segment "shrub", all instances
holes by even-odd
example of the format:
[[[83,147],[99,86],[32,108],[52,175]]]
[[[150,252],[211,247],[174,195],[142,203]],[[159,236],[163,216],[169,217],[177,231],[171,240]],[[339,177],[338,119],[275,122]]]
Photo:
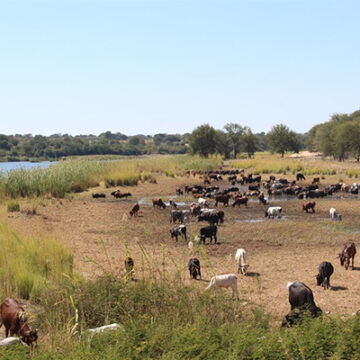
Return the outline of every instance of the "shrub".
[[[7,204],[7,211],[10,212],[19,212],[20,210],[20,206],[18,201],[14,200],[10,200]]]

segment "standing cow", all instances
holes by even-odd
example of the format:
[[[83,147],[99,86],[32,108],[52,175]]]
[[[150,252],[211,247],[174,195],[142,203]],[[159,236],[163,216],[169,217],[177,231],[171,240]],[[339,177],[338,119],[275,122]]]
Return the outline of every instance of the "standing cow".
[[[330,287],[330,278],[334,271],[333,265],[329,262],[322,262],[319,266],[319,273],[316,277],[317,281],[317,285],[319,286],[321,285],[326,289]]]
[[[236,263],[237,261],[238,267],[238,273],[242,272],[242,275],[246,275],[246,271],[249,266],[249,265],[246,264],[246,252],[244,249],[240,248],[236,251],[235,258]]]
[[[350,258],[352,261],[352,271],[354,268],[354,258],[356,254],[356,247],[354,243],[352,242],[346,242],[343,246],[342,251],[339,255],[340,261],[341,266],[344,266],[346,270],[347,270],[350,264]]]
[[[191,258],[188,263],[188,267],[190,274],[190,278],[197,279],[197,276],[199,276],[201,280],[201,274],[200,263],[199,259],[195,258]]]

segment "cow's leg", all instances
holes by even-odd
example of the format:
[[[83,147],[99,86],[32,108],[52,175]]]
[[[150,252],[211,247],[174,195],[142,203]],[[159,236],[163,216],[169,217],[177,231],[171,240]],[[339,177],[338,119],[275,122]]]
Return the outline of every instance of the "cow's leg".
[[[214,237],[214,241],[216,245],[217,243],[217,237],[215,233]]]
[[[9,335],[9,327],[7,326],[5,326],[5,336],[8,337]]]
[[[237,286],[237,282],[236,282],[232,284],[233,295],[235,295],[237,299],[238,301],[239,299],[239,295]]]
[[[352,270],[354,270],[354,255],[352,258]]]

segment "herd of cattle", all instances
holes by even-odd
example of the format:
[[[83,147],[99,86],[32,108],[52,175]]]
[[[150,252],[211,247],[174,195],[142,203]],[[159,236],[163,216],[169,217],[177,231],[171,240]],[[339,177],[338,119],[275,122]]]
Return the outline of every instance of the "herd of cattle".
[[[296,180],[290,181],[284,178],[276,179],[273,175],[263,182],[261,176],[246,175],[240,170],[224,170],[211,172],[195,171],[188,171],[186,175],[200,175],[203,179],[203,185],[186,185],[184,189],[176,188],[176,195],[191,194],[196,201],[190,204],[189,209],[180,209],[174,200],[170,200],[170,222],[176,225],[170,229],[170,235],[177,243],[179,237],[188,240],[186,223],[196,216],[197,222],[206,221],[209,225],[201,228],[197,237],[199,243],[205,244],[207,237],[216,244],[217,240],[218,225],[224,223],[225,217],[224,211],[217,209],[218,204],[223,204],[224,208],[230,205],[234,207],[243,205],[247,208],[249,198],[256,197],[261,205],[266,205],[272,197],[284,195],[289,196],[295,196],[300,199],[322,198],[326,196],[330,196],[340,191],[358,195],[360,184],[355,183],[350,186],[340,183],[333,184],[322,189],[319,188],[320,178],[314,178],[310,185],[304,186],[297,184],[305,180],[305,176],[300,173],[296,175]],[[6,298],[1,305],[1,320],[0,327],[4,324],[6,337],[20,334],[22,340],[28,345],[37,341],[38,335],[37,330],[31,330],[27,322],[27,316],[22,306],[14,299]],[[282,326],[290,326],[294,324],[304,311],[309,311],[314,318],[323,312],[315,303],[312,290],[302,282],[296,281],[288,284],[289,300],[291,311],[284,319]],[[206,289],[225,287],[230,287],[238,300],[239,296],[237,282],[238,278],[236,274],[220,274],[212,277]],[[352,242],[345,243],[339,256],[341,265],[347,270],[351,264],[354,269],[354,259],[356,252],[356,245]],[[334,271],[333,265],[329,262],[322,262],[318,267],[317,285],[321,285],[326,289],[330,287],[330,278]],[[237,249],[234,257],[238,267],[238,274],[246,275],[249,265],[246,260],[247,255],[245,249]],[[191,279],[201,278],[201,266],[199,258],[191,258],[187,265]],[[270,206],[263,212],[266,218],[282,218],[282,206]],[[125,260],[125,271],[133,277],[134,271],[134,260],[128,256]],[[152,202],[153,208],[165,210],[167,206],[161,198],[153,198]],[[302,204],[302,211],[314,213],[316,204],[313,200]],[[330,208],[329,213],[331,220],[342,220],[342,215],[337,212],[335,208]],[[111,193],[116,199],[131,197],[132,193],[122,193],[119,189]],[[130,217],[137,217],[140,210],[140,203],[134,203],[130,211]],[[222,189],[217,185],[212,185],[211,182],[224,181],[224,177],[231,185]],[[93,193],[92,197],[96,199],[106,197],[105,193]],[[210,198],[215,201],[215,208],[210,208]],[[193,249],[193,241],[188,241],[189,250]],[[237,185],[248,187],[242,192]]]

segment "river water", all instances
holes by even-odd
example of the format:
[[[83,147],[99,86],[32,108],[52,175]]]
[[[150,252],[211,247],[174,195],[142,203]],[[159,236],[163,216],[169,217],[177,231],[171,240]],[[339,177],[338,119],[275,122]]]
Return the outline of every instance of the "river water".
[[[26,169],[30,169],[39,167],[42,168],[46,168],[50,166],[50,164],[54,164],[57,162],[44,161],[42,162],[0,162],[0,172],[1,172],[5,173],[15,169],[19,169],[21,168]]]

